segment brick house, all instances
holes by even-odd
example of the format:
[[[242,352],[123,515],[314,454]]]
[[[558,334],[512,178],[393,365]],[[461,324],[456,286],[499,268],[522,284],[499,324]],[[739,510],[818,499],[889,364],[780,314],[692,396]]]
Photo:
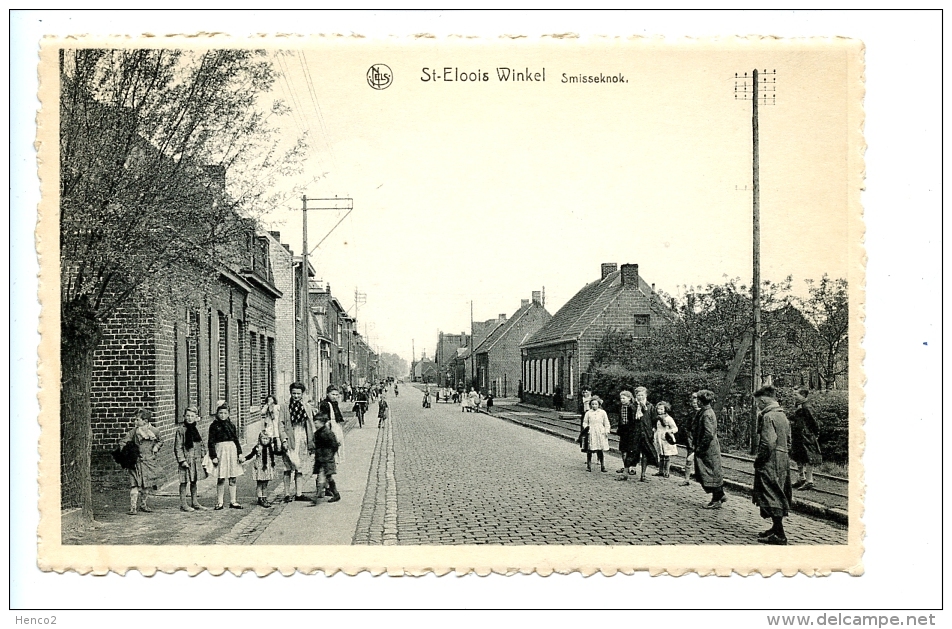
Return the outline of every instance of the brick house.
[[[474,349],[476,377],[480,391],[491,392],[494,397],[514,397],[517,393],[522,363],[520,345],[552,318],[541,303],[537,293],[533,292],[533,299],[523,299],[520,308],[510,317],[500,314],[495,327],[486,338]]]
[[[126,475],[111,458],[111,453],[133,426],[133,411],[141,406],[153,411],[153,422],[165,444],[159,456],[170,480],[177,469],[172,448],[175,427],[189,404],[199,408],[201,432],[206,432],[218,400],[226,400],[231,404],[233,420],[244,438],[249,426],[258,420],[262,397],[275,389],[276,303],[283,295],[275,286],[269,252],[272,240],[264,235],[248,234],[247,265],[237,269],[221,268],[212,288],[200,298],[201,304],[188,308],[140,300],[121,309],[105,323],[105,335],[95,352],[91,391],[92,453],[92,474],[94,483],[126,483]]]
[[[459,334],[454,334],[439,332],[437,346],[434,358],[438,373],[438,386],[455,388],[461,382],[465,380],[465,371],[459,358],[459,350],[469,347],[470,335],[464,331]]]
[[[646,335],[650,327],[656,327],[669,320],[673,315],[647,282],[640,276],[638,264],[622,264],[620,271],[615,263],[601,264],[601,278],[586,285],[574,296],[544,325],[521,345],[522,362],[521,379],[524,386],[524,400],[532,404],[547,407],[553,407],[553,395],[557,386],[561,386],[565,400],[574,400],[592,358],[594,348],[608,330],[628,331],[636,335]],[[565,402],[565,408],[573,408],[573,402]]]
[[[411,367],[411,381],[432,384],[437,383],[439,373],[438,368],[435,362],[426,356],[425,350],[420,360],[414,361]]]

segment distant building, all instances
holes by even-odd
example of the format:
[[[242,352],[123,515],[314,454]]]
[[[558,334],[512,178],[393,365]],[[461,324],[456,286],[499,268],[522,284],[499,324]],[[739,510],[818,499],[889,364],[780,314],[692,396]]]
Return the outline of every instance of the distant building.
[[[459,334],[439,332],[437,346],[434,358],[437,367],[439,378],[437,383],[441,386],[446,386],[454,388],[463,383],[467,376],[460,355],[459,350],[469,347],[470,335],[464,331]]]
[[[609,329],[627,331],[637,336],[646,336],[650,328],[658,326],[674,316],[646,281],[640,276],[638,264],[624,264],[619,271],[616,263],[601,264],[601,278],[586,285],[573,297],[544,325],[521,345],[522,360],[521,377],[527,403],[552,408],[555,389],[560,386],[565,400],[574,400],[590,363],[595,347]],[[573,408],[567,402],[565,408]]]
[[[520,345],[553,317],[543,306],[538,292],[533,292],[533,299],[522,299],[520,308],[510,317],[500,314],[493,329],[483,341],[474,349],[476,378],[480,390],[492,393],[494,397],[513,397],[517,395],[522,363]]]
[[[413,382],[419,382],[429,384],[437,384],[439,373],[436,363],[427,357],[425,351],[420,360],[414,362],[411,368],[411,378]]]

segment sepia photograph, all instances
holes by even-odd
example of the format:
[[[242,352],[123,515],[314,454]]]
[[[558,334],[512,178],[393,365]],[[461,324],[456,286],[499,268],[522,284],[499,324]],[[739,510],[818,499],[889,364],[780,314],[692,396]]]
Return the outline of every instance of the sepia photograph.
[[[527,569],[793,569],[862,572],[862,293],[863,44],[849,39],[659,41],[618,38],[476,41],[419,38],[394,45],[335,37],[241,39],[209,37],[47,39],[41,44],[40,152],[44,194],[38,226],[42,291],[55,295],[42,317],[43,442],[59,459],[43,461],[44,507],[40,564],[49,568],[175,567],[180,547],[210,546],[206,568],[374,568],[378,550],[343,547],[403,547],[402,567],[503,565]]]

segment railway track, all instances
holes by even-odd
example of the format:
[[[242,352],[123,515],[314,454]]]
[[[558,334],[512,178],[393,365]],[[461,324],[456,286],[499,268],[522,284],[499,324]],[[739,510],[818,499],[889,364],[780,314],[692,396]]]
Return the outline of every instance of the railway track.
[[[814,472],[815,489],[794,492],[794,509],[845,523],[847,519],[849,488],[848,479]],[[568,419],[554,418],[515,406],[502,407],[496,406],[493,410],[493,416],[570,441],[576,441],[580,428],[578,418]],[[753,484],[753,457],[729,453],[722,453],[722,465],[726,486],[748,494]],[[683,473],[686,449],[679,445],[679,456],[672,459],[672,468]],[[618,454],[618,436],[611,433],[609,440],[611,451]],[[791,468],[796,474],[796,467]]]

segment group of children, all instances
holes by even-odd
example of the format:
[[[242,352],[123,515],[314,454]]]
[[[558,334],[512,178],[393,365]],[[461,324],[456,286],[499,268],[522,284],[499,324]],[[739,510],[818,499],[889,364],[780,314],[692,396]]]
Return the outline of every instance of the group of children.
[[[669,413],[671,405],[663,400],[656,405],[647,404],[647,390],[643,387],[637,387],[635,396],[628,390],[620,392],[620,419],[617,431],[619,438],[619,449],[622,453],[624,467],[618,470],[618,480],[627,480],[628,475],[635,476],[636,466],[641,463],[641,482],[647,482],[646,469],[649,462],[656,462],[659,470],[654,476],[670,477],[671,457],[678,454],[675,436],[679,429]],[[602,399],[597,396],[592,396],[584,402],[588,409],[583,416],[578,442],[587,456],[587,471],[592,472],[592,453],[596,455],[601,472],[607,472],[603,455],[610,449],[609,440],[611,425],[607,414],[602,407]]]
[[[193,405],[185,409],[182,422],[176,427],[174,435],[174,455],[178,468],[180,509],[185,512],[208,510],[198,500],[198,482],[210,477],[217,479],[215,511],[225,509],[224,495],[226,483],[229,491],[229,509],[243,509],[237,498],[237,477],[244,475],[243,462],[251,461],[251,475],[256,484],[256,504],[267,509],[273,506],[268,499],[269,483],[276,478],[277,461],[281,460],[284,467],[286,502],[294,500],[290,494],[291,476],[295,477],[297,499],[302,499],[303,475],[312,469],[317,479],[317,492],[313,504],[326,495],[331,503],[341,499],[334,480],[337,461],[343,440],[342,418],[337,401],[338,389],[331,385],[318,413],[302,398],[304,384],[291,384],[292,401],[287,412],[279,408],[273,395],[268,395],[261,410],[263,427],[252,450],[243,456],[237,428],[230,418],[230,407],[225,401],[219,401],[205,441],[198,428],[198,409]],[[153,512],[150,500],[164,479],[164,472],[157,457],[163,445],[158,431],[152,424],[152,413],[147,408],[135,411],[135,424],[114,454],[116,461],[130,474],[130,515]],[[384,393],[380,398],[378,413],[378,427],[382,426],[391,413]],[[294,436],[300,436],[301,448],[295,448]]]

